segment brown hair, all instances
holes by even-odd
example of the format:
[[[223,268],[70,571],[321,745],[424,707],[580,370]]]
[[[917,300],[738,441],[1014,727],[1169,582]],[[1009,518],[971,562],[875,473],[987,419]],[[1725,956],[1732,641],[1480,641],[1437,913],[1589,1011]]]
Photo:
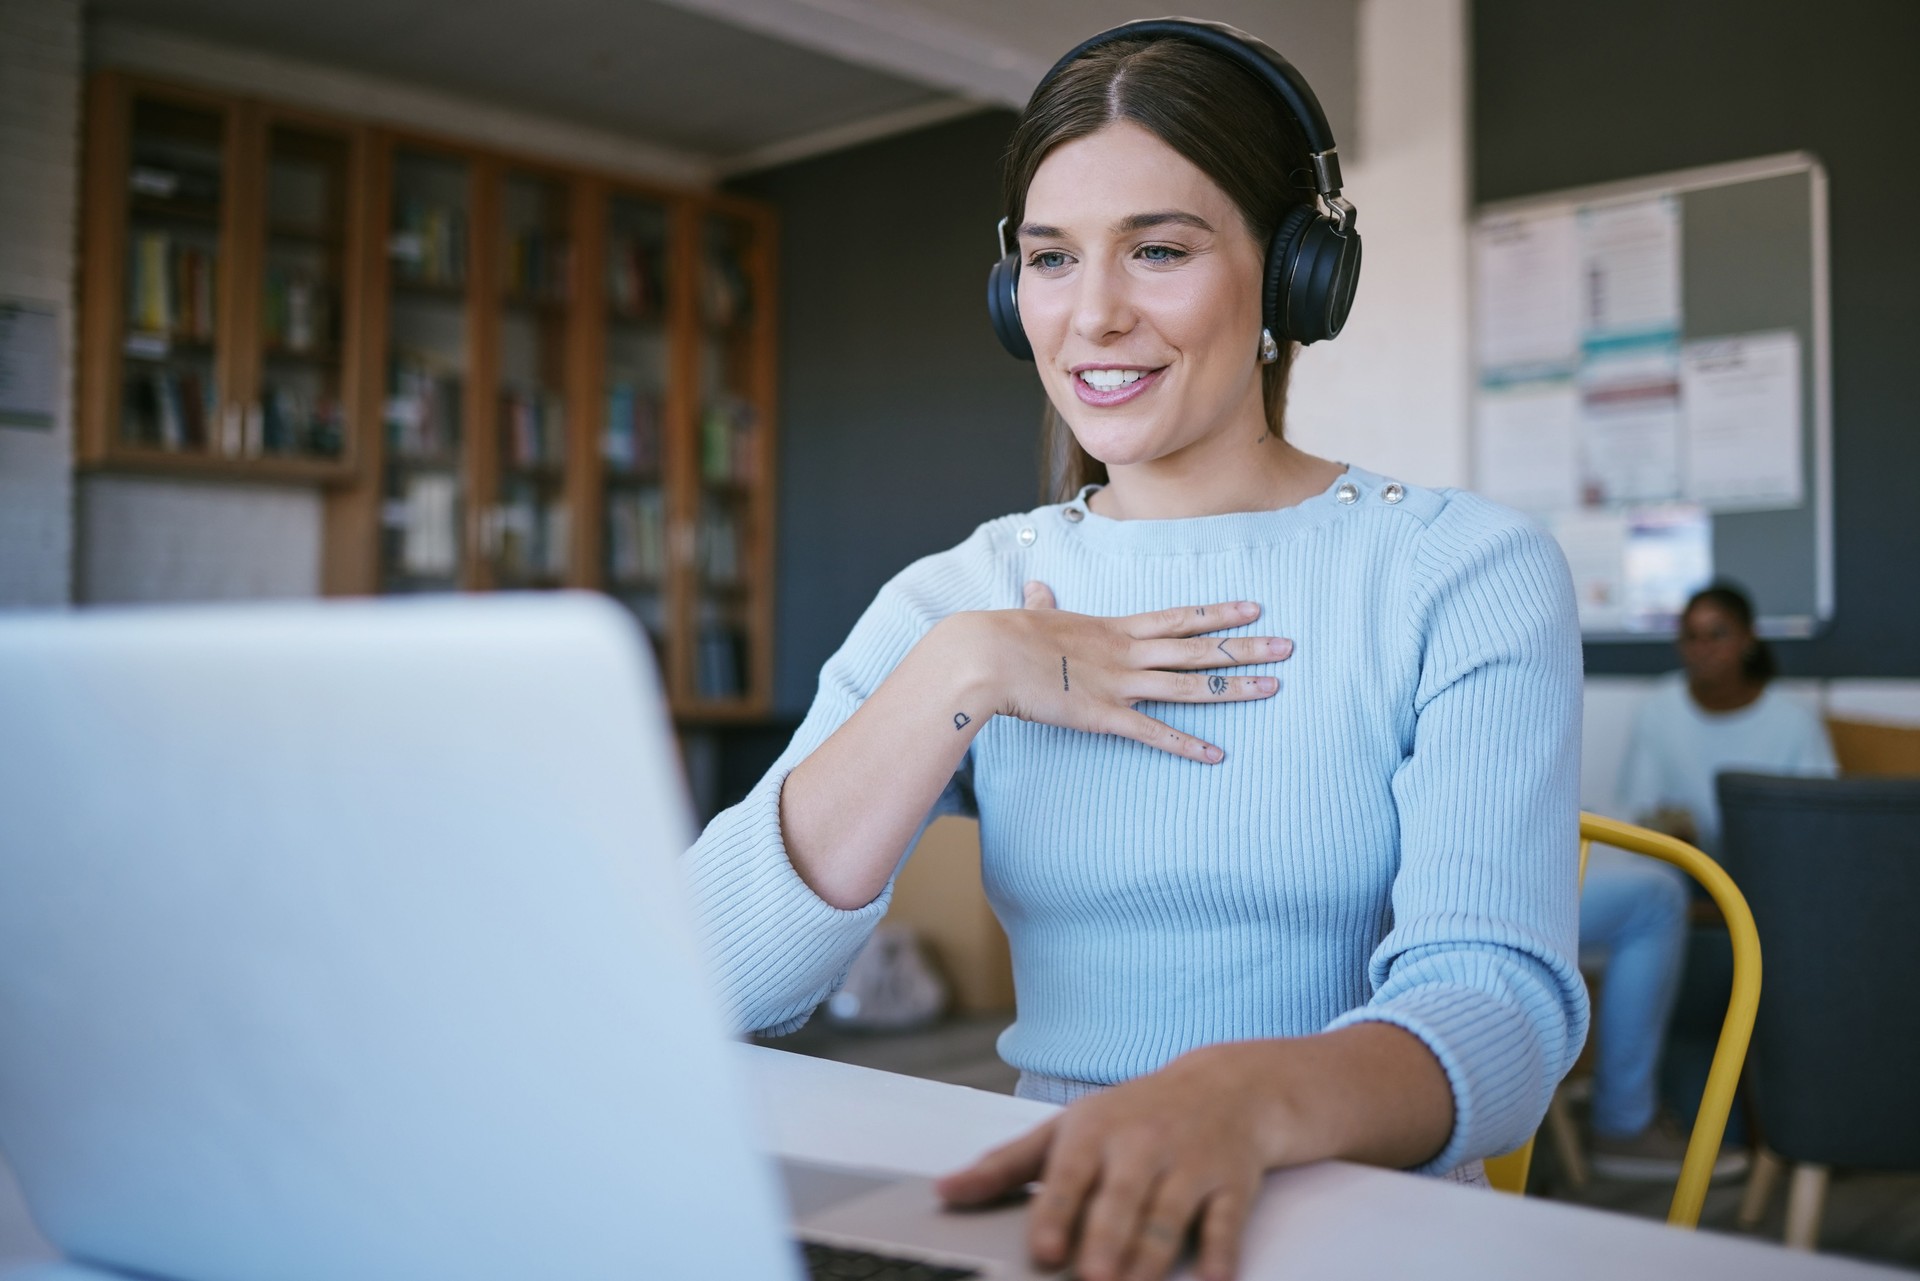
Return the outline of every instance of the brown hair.
[[[1003,205],[1016,227],[1024,220],[1025,195],[1040,164],[1056,146],[1093,134],[1120,119],[1141,125],[1198,168],[1230,197],[1263,255],[1287,210],[1313,199],[1310,149],[1300,128],[1269,85],[1232,58],[1191,41],[1172,37],[1119,40],[1094,48],[1035,91],[1009,143],[1003,171]],[[1054,499],[1069,498],[1085,485],[1108,480],[1105,465],[1082,450],[1049,402],[1043,434],[1043,476],[1058,479]],[[1288,377],[1298,344],[1282,340],[1280,359],[1262,368],[1263,395],[1268,429],[1282,436]]]

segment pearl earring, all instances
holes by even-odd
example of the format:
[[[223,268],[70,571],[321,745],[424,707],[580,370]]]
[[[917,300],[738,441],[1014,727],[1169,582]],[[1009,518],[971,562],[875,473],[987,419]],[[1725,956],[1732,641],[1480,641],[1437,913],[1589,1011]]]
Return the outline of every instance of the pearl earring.
[[[1270,365],[1279,359],[1280,351],[1279,346],[1270,329],[1263,328],[1261,336],[1259,351],[1261,363]]]

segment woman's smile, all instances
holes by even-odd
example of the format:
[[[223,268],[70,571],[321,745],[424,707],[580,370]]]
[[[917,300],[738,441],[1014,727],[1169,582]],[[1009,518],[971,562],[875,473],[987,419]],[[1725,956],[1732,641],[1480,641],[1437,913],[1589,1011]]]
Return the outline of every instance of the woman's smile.
[[[1070,371],[1075,392],[1080,401],[1090,406],[1109,408],[1131,402],[1144,395],[1159,382],[1165,367],[1150,368],[1089,364],[1076,366]]]

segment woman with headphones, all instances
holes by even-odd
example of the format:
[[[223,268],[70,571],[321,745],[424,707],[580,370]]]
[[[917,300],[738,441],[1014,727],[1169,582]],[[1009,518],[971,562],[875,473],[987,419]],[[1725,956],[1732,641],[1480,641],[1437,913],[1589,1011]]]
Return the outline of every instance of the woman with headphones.
[[[792,744],[745,801],[715,818],[686,858],[726,997],[740,1028],[775,1033],[797,1027],[835,987],[886,907],[892,875],[933,814],[978,814],[986,889],[1012,943],[1019,1016],[999,1044],[1027,1096],[1068,1104],[1057,1118],[941,1184],[951,1202],[987,1201],[1039,1179],[1029,1226],[1035,1257],[1092,1281],[1164,1275],[1192,1234],[1201,1276],[1228,1277],[1263,1172],[1334,1156],[1476,1181],[1479,1161],[1530,1136],[1586,1034],[1587,1004],[1575,961],[1580,649],[1569,573],[1554,543],[1525,519],[1464,492],[1422,489],[1296,450],[1282,434],[1287,373],[1298,344],[1333,337],[1345,321],[1361,257],[1329,130],[1309,87],[1275,52],[1227,27],[1164,19],[1103,32],[1066,55],[1035,91],[1007,153],[1003,261],[992,271],[990,306],[1002,343],[1035,361],[1067,448],[1061,502],[987,522],[960,546],[909,566],[885,587],[822,673],[818,696]]]

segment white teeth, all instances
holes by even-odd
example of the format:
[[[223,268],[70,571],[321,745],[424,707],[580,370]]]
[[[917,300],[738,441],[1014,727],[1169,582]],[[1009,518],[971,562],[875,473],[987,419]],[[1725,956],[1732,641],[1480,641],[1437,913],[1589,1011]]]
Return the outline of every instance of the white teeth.
[[[1112,391],[1137,381],[1144,376],[1144,371],[1133,370],[1092,369],[1080,372],[1079,377],[1092,388],[1099,391]]]

